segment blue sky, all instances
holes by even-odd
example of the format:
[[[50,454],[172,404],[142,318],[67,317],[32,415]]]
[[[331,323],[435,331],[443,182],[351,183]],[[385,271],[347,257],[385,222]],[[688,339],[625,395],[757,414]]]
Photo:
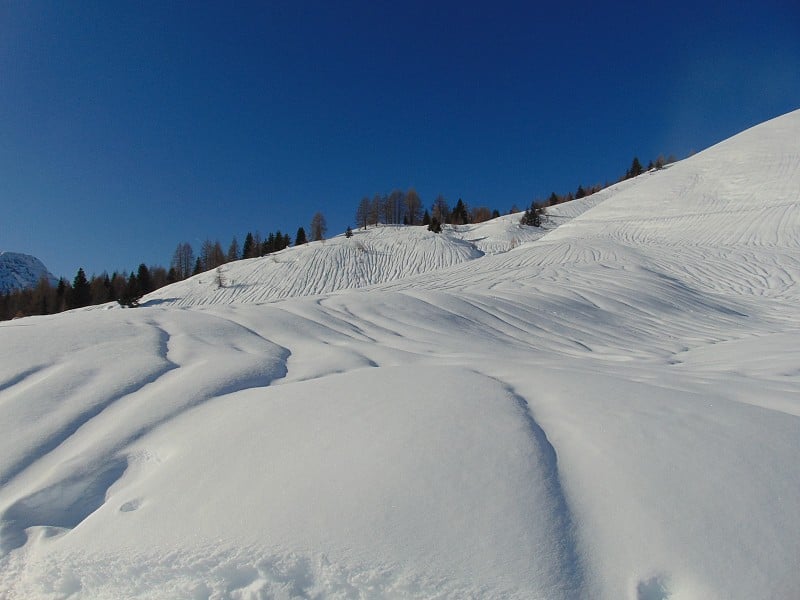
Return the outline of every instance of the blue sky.
[[[278,2],[87,2],[2,2],[0,12],[0,249],[36,255],[58,276],[72,277],[81,265],[89,274],[134,269],[142,262],[167,266],[177,243],[219,239],[225,249],[235,234],[241,242],[248,231],[295,233],[318,209],[326,215],[331,236],[346,229],[362,196],[415,186],[427,206],[439,194],[504,211],[538,197],[620,177],[635,154],[644,162],[662,153],[683,156],[800,106],[800,5],[795,1],[661,3],[409,2],[370,1]]]

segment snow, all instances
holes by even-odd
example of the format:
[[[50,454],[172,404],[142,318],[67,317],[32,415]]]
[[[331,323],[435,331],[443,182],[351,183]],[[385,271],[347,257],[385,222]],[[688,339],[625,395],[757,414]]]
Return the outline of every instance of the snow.
[[[149,294],[143,301],[147,305],[176,306],[193,306],[209,304],[262,303],[294,297],[324,294],[402,280],[424,273],[435,273],[446,267],[469,262],[489,254],[504,253],[522,244],[539,239],[551,229],[581,213],[608,196],[611,191],[607,190],[590,197],[550,208],[548,217],[542,228],[519,225],[521,214],[507,215],[481,224],[458,226],[446,226],[441,234],[431,232],[425,227],[380,226],[354,230],[351,238],[340,235],[333,238],[287,249],[264,257],[230,263],[220,268],[221,280],[216,270],[207,272]]]
[[[0,251],[0,294],[4,294],[13,290],[35,288],[42,278],[46,278],[51,285],[55,286],[57,282],[56,278],[50,273],[42,262],[36,257],[20,253]]]
[[[12,598],[586,598],[669,599],[791,598],[800,596],[800,465],[800,303],[800,147],[800,111],[756,127],[665,170],[650,172],[578,201],[552,208],[546,228],[521,228],[513,216],[433,234],[421,228],[379,227],[224,267],[230,285],[219,289],[209,273],[158,291],[139,309],[85,310],[0,323],[0,596]]]

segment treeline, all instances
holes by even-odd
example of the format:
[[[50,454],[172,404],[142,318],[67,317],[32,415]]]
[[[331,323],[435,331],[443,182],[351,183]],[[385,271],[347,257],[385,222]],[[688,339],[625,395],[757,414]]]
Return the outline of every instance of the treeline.
[[[72,282],[62,277],[55,286],[46,279],[40,280],[35,288],[10,291],[0,295],[0,321],[27,316],[55,314],[67,310],[117,301],[121,306],[136,307],[141,297],[164,286],[219,267],[235,260],[264,256],[284,249],[292,244],[291,236],[278,230],[270,233],[263,239],[259,233],[248,232],[241,248],[235,236],[225,252],[219,241],[204,240],[197,254],[189,241],[177,244],[168,270],[158,265],[148,266],[143,263],[134,272],[115,272],[110,275],[106,272],[87,278],[83,268],[79,268]],[[322,239],[327,230],[324,216],[317,212],[312,219],[310,228],[312,240]],[[304,227],[300,227],[295,238],[296,245],[308,242]]]
[[[564,194],[553,192],[545,199],[534,199],[524,212],[520,220],[521,224],[539,227],[546,212],[546,208],[588,196],[609,187],[611,183],[607,182],[603,184],[598,183],[584,187],[583,183],[579,185],[574,193],[571,191]],[[648,171],[662,169],[666,166],[678,160],[671,154],[666,158],[660,154],[655,161],[650,160],[646,168],[642,166],[637,156],[633,158],[630,168],[626,170],[625,175],[619,178],[618,182],[636,177]]]
[[[115,301],[126,307],[136,307],[141,297],[160,288],[198,274],[216,269],[229,262],[250,258],[256,258],[280,251],[293,244],[290,234],[277,230],[262,238],[259,232],[248,232],[241,247],[235,235],[225,252],[219,241],[206,239],[196,253],[190,242],[179,242],[174,252],[168,269],[158,265],[148,266],[143,263],[134,271],[109,274],[105,272],[88,278],[80,267],[72,281],[61,278],[55,286],[44,278],[33,289],[13,290],[0,295],[0,321],[27,316],[55,314],[62,311]],[[320,211],[312,216],[308,235],[304,227],[299,227],[294,239],[294,246],[323,239],[327,231],[326,219]],[[221,283],[225,279],[218,273],[217,278]]]
[[[634,157],[631,167],[627,170],[625,175],[622,180],[631,178],[639,175],[646,171],[657,170],[663,169],[666,166],[677,161],[678,160],[671,154],[666,158],[662,155],[658,156],[655,161],[650,160],[646,168],[643,168],[637,157]]]
[[[412,188],[405,192],[397,189],[388,194],[376,194],[372,197],[366,196],[362,198],[357,207],[355,215],[357,226],[363,229],[379,224],[392,225],[429,225],[433,219],[442,224],[460,225],[483,222],[500,216],[499,211],[483,206],[468,207],[460,198],[452,209],[444,196],[440,194],[428,209],[423,207],[423,202],[416,190]]]
[[[83,269],[79,268],[72,282],[61,277],[55,286],[43,277],[35,288],[10,291],[0,296],[0,321],[25,316],[54,314],[66,310],[115,301],[128,305],[134,305],[141,296],[170,283],[168,272],[163,267],[141,264],[136,272],[122,272],[109,275],[105,272],[98,276],[87,277]]]
[[[547,199],[535,199],[531,204],[540,207],[554,206],[561,203],[570,201],[588,196],[609,187],[612,183],[607,182],[584,186],[581,183],[574,192],[571,191],[564,194],[559,194],[553,191]],[[624,175],[617,180],[617,182],[636,177],[647,171],[663,169],[666,166],[678,160],[672,155],[665,159],[663,155],[659,155],[655,161],[650,160],[646,168],[641,163],[637,157],[633,158],[630,168],[627,169]]]
[[[293,244],[289,234],[277,230],[263,237],[257,232],[248,232],[241,247],[235,236],[225,252],[219,241],[204,240],[197,253],[189,242],[182,242],[175,248],[169,268],[140,264],[136,271],[87,276],[81,267],[71,282],[62,277],[55,286],[43,278],[33,289],[15,290],[0,295],[0,321],[25,316],[54,314],[65,310],[116,301],[125,306],[136,306],[141,297],[164,286],[213,269],[235,260],[261,257],[284,249]],[[365,229],[380,223],[387,225],[426,225],[431,231],[440,232],[442,225],[459,225],[480,223],[500,216],[500,211],[481,205],[469,207],[460,197],[453,208],[441,193],[427,209],[414,187],[406,191],[396,189],[389,193],[363,197],[357,207],[355,215],[357,226]],[[576,190],[561,194],[552,192],[548,198],[533,200],[522,216],[520,223],[539,227],[547,207],[591,195],[611,185],[610,184],[579,185]],[[294,238],[294,246],[324,239],[327,229],[325,216],[318,212],[313,215],[308,234],[303,226],[299,227]],[[671,154],[667,159],[660,155],[655,161],[651,160],[645,169],[636,156],[620,181],[637,176],[648,170],[660,169],[676,160]],[[514,204],[507,214],[519,212],[519,208]],[[353,231],[348,227],[348,238]]]
[[[355,220],[357,227],[364,229],[378,224],[391,225],[426,225],[433,231],[440,231],[443,224],[458,225],[480,223],[500,216],[500,211],[482,206],[469,207],[460,198],[452,209],[446,198],[441,194],[437,196],[429,208],[424,208],[422,199],[413,187],[406,191],[396,189],[387,194],[378,193],[371,196],[364,196],[357,205]],[[533,199],[522,218],[523,224],[539,224],[545,208],[591,195],[611,185],[609,182],[590,185],[579,184],[576,190],[561,194],[552,191],[549,197]],[[647,170],[660,169],[676,160],[671,154],[667,159],[660,155],[655,161],[651,160],[646,168],[642,167],[638,157],[634,157],[630,167],[618,181],[638,176]],[[513,205],[507,214],[521,212],[517,206]]]

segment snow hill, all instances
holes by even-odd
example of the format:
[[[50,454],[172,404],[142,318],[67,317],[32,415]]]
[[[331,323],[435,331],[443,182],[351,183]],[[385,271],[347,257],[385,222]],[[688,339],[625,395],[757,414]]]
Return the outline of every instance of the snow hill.
[[[679,600],[800,597],[800,348],[800,157],[800,110],[761,125],[662,171],[650,172],[572,205],[559,206],[546,233],[522,230],[509,218],[437,236],[420,229],[380,228],[224,267],[229,284],[219,289],[206,275],[158,291],[139,309],[85,310],[0,323],[0,596],[16,598],[502,598]]]
[[[0,252],[0,294],[4,294],[10,291],[35,287],[42,278],[46,278],[52,285],[57,285],[57,279],[50,273],[42,262],[35,257],[29,255],[11,252]]]
[[[524,243],[539,239],[544,233],[595,205],[612,192],[606,189],[600,193],[580,200],[550,208],[548,218],[541,229],[519,225],[520,214],[509,215],[481,224],[452,227],[446,226],[441,235],[429,232],[426,227],[381,226],[354,231],[351,239],[341,235],[331,239],[290,248],[264,257],[234,262],[221,267],[219,276],[216,270],[204,273],[152,293],[143,300],[148,305],[191,306],[206,304],[258,303],[301,296],[316,295],[407,279],[418,274],[436,272],[444,268],[474,260],[489,254],[504,253]]]

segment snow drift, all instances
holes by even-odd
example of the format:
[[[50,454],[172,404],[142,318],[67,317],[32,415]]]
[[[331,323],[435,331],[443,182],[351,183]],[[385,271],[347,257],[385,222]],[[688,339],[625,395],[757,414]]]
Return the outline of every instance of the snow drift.
[[[421,229],[381,228],[226,267],[232,286],[221,289],[200,277],[158,291],[139,310],[85,310],[0,324],[0,592],[8,597],[377,598],[627,598],[641,600],[799,596],[795,556],[800,556],[800,374],[798,280],[800,276],[800,111],[761,125],[667,169],[648,173],[554,212],[547,231],[520,229],[510,217],[437,236]]]

